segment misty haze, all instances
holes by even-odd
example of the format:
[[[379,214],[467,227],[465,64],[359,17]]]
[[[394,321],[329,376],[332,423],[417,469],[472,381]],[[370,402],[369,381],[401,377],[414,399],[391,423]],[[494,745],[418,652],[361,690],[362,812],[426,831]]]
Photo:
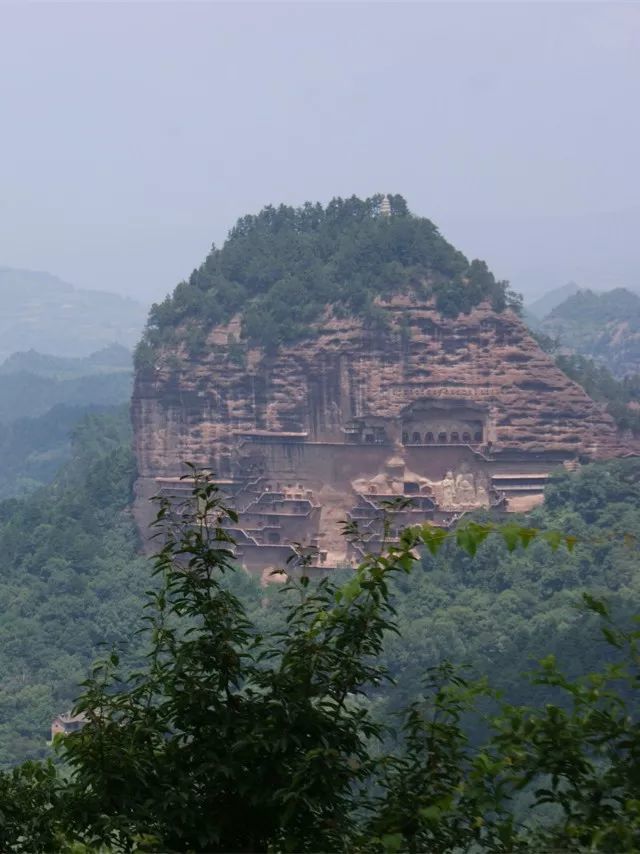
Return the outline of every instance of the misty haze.
[[[640,6],[632,2],[367,2],[20,2],[0,2],[0,236],[0,850],[10,852],[439,852],[443,853],[640,851],[640,708],[638,700],[640,481]]]

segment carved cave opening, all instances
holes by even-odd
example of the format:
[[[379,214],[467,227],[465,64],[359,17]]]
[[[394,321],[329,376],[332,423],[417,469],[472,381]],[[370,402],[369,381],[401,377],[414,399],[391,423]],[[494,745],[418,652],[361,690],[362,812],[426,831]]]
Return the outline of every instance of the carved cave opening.
[[[473,401],[463,400],[444,400],[421,400],[407,407],[402,416],[402,444],[420,445],[473,444],[482,444],[486,433],[487,414],[485,407]]]

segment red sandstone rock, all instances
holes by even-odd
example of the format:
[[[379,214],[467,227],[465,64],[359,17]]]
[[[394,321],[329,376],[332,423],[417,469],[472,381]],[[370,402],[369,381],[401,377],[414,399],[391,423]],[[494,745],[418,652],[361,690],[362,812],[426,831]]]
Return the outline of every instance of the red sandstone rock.
[[[396,493],[405,482],[433,497],[434,513],[461,511],[497,500],[513,479],[514,507],[522,508],[525,495],[539,501],[534,480],[565,460],[608,458],[637,449],[637,445],[619,434],[611,417],[555,365],[552,359],[540,349],[519,318],[510,311],[495,313],[487,303],[454,319],[442,317],[430,304],[403,296],[386,305],[392,320],[388,332],[372,333],[356,318],[338,319],[328,313],[315,336],[282,349],[274,356],[250,349],[242,366],[231,360],[226,344],[229,334],[239,338],[239,321],[212,330],[206,354],[192,360],[183,348],[161,351],[154,370],[137,373],[132,410],[139,476],[137,512],[141,525],[148,517],[143,505],[159,476],[176,476],[187,460],[239,482],[253,473],[272,489],[285,480],[311,492],[316,522],[300,524],[300,531],[336,557],[335,526],[359,501],[377,475]],[[285,541],[273,530],[271,544],[275,549]],[[434,442],[446,434],[447,447],[426,441],[432,433]],[[334,460],[340,460],[341,472],[334,471]],[[518,475],[530,478],[517,485]]]

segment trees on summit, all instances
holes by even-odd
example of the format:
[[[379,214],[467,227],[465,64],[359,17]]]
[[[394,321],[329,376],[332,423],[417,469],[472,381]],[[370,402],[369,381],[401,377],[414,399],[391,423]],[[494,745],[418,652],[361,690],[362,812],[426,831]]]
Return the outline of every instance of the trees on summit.
[[[333,200],[326,206],[308,203],[300,208],[284,206],[264,208],[258,215],[241,217],[220,249],[214,247],[203,263],[162,302],[152,307],[143,345],[139,348],[138,365],[144,364],[148,350],[179,335],[196,344],[193,329],[223,322],[238,312],[242,315],[243,335],[252,342],[271,349],[309,334],[312,325],[329,303],[338,311],[356,314],[375,325],[381,321],[374,301],[411,288],[424,298],[432,294],[440,311],[451,316],[466,312],[486,298],[500,311],[509,303],[517,307],[517,301],[504,282],[497,282],[483,261],[469,261],[442,237],[433,222],[411,214],[402,196],[388,196],[389,215],[381,214],[382,195],[362,200],[355,197]]]

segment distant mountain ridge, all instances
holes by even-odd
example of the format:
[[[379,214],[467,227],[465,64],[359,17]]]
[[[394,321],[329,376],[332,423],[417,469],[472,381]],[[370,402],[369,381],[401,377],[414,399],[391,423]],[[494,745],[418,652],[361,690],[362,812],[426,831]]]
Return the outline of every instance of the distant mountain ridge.
[[[115,343],[131,349],[139,339],[146,320],[147,308],[134,300],[109,292],[80,289],[48,273],[17,269],[0,266],[0,359],[5,359],[14,352],[32,349],[61,356],[78,357],[87,355],[99,349]]]
[[[34,349],[13,353],[0,366],[0,375],[27,373],[42,377],[48,377],[58,379],[68,379],[98,374],[128,372],[132,372],[132,351],[119,344],[112,344],[84,357],[56,356],[42,353]]]
[[[90,413],[106,413],[118,407],[127,407],[131,392],[132,378],[132,353],[115,343],[85,357],[63,357],[40,353],[34,350],[13,354],[0,365],[0,499],[25,494],[50,481],[59,469],[70,458],[72,436],[78,424]]]
[[[130,397],[132,382],[132,369],[119,368],[99,370],[91,367],[91,359],[87,359],[89,366],[84,371],[79,368],[74,372],[55,374],[34,370],[22,369],[5,371],[0,366],[0,424],[12,422],[23,417],[39,417],[57,405],[76,406],[111,406],[126,402]],[[42,359],[47,358],[37,353],[30,357]],[[81,365],[84,360],[77,360]]]
[[[624,288],[617,288],[603,293],[597,293],[591,290],[579,290],[556,306],[537,326],[543,333],[558,341],[560,347],[572,352],[592,358],[608,367],[614,375],[620,377],[640,372],[640,295]]]
[[[532,315],[535,319],[540,320],[544,318],[568,298],[572,296],[581,290],[580,286],[576,283],[572,281],[562,286],[546,292],[540,297],[531,302],[525,302],[525,308],[528,315]]]

